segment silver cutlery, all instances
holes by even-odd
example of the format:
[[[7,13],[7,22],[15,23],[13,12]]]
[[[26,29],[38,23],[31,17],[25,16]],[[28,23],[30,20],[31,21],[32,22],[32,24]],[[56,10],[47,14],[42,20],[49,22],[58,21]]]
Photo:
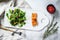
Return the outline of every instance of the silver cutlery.
[[[17,0],[13,0],[14,4],[13,8],[14,7],[18,6],[17,5]]]

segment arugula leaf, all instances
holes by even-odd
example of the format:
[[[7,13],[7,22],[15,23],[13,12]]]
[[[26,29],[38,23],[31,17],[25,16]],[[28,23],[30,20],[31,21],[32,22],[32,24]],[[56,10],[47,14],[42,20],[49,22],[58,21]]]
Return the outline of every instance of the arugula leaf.
[[[10,22],[11,25],[15,26],[19,24],[20,26],[21,27],[26,24],[25,20],[26,20],[25,14],[27,14],[25,12],[19,9],[15,9],[13,10],[9,9],[9,13],[7,14],[6,13],[7,18],[9,18]],[[10,12],[10,15],[8,15],[9,14]]]

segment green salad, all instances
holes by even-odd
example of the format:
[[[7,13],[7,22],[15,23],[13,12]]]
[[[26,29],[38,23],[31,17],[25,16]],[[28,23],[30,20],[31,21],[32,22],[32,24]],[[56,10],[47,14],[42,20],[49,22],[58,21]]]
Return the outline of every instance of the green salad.
[[[19,25],[19,27],[24,27],[22,26],[26,24],[25,20],[26,20],[25,14],[27,14],[25,12],[17,8],[18,9],[11,10],[10,8],[9,11],[10,12],[6,13],[7,18],[10,20],[10,24],[14,26]]]

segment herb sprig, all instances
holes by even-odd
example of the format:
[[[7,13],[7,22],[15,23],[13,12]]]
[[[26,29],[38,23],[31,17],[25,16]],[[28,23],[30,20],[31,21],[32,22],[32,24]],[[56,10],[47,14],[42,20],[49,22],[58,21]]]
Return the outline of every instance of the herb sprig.
[[[53,19],[51,23],[51,24],[44,33],[43,40],[49,36],[57,32],[58,30],[58,25],[56,28],[57,23],[56,21],[53,25],[54,20],[54,16]]]

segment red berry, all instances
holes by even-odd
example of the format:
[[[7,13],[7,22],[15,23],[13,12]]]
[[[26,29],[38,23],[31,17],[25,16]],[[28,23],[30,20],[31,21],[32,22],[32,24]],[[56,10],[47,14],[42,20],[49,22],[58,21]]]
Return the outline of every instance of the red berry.
[[[47,10],[50,14],[54,14],[56,10],[54,6],[55,5],[50,4],[47,6]]]

